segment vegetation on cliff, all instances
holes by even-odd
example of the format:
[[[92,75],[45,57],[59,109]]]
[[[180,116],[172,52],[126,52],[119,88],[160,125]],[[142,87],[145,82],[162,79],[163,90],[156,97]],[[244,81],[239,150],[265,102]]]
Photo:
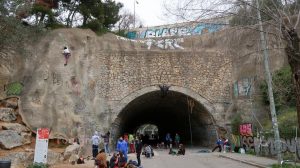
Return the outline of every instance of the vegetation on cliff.
[[[70,27],[74,27],[89,28],[98,33],[100,32],[104,32],[112,28],[120,19],[119,12],[123,5],[112,0],[107,0],[103,1],[99,0],[58,0],[52,1],[42,0],[38,0],[33,3],[31,1],[13,0],[4,0],[0,2],[0,14],[1,19],[10,17],[33,27],[36,26],[40,26],[49,28]]]
[[[282,138],[291,138],[295,137],[295,129],[298,124],[297,123],[296,100],[295,86],[293,85],[291,68],[289,67],[284,67],[279,70],[275,71],[272,76],[273,85],[274,91],[274,96],[278,117],[279,131]],[[269,103],[267,88],[267,86],[266,82],[262,82],[260,90],[261,89],[263,96],[263,100],[266,105],[270,104]],[[265,131],[268,131],[267,135],[270,136],[273,134],[269,131],[272,130],[272,122],[269,120],[264,123],[265,127]]]

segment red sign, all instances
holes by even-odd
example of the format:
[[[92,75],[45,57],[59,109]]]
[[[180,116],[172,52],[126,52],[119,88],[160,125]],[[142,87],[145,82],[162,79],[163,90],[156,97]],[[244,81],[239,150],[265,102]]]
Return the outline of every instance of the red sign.
[[[38,139],[49,139],[49,129],[47,128],[42,128],[38,129],[37,135],[38,133]]]
[[[241,124],[240,126],[239,133],[240,131],[240,135],[245,136],[253,136],[252,131],[252,124]]]

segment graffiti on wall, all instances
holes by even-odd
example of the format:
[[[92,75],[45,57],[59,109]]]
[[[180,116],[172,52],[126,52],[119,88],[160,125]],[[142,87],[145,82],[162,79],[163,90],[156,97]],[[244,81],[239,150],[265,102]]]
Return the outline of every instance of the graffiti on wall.
[[[155,46],[161,49],[184,49],[183,47],[178,44],[184,42],[183,38],[179,38],[177,39],[165,39],[157,40],[151,39],[147,39],[145,43],[147,45],[147,49],[150,50],[152,46]]]
[[[154,47],[158,47],[160,49],[178,49],[182,50],[185,48],[179,44],[184,42],[184,39],[182,38],[177,38],[171,39],[173,38],[159,39],[150,39],[136,40],[124,38],[124,37],[117,36],[115,37],[119,40],[129,41],[135,43],[140,43],[145,45],[148,50],[149,50]]]
[[[235,82],[233,88],[234,96],[236,97],[240,97],[249,96],[253,93],[254,89],[254,85],[253,85],[255,78],[253,77],[249,77],[251,78],[244,78],[239,80]]]
[[[254,138],[255,150],[256,153],[259,154],[269,156],[273,156],[277,154],[275,148],[275,142],[273,138],[270,138],[266,140],[262,145],[262,143],[261,139],[257,138]],[[281,139],[281,152],[284,153],[288,153],[286,152],[292,153],[296,153],[296,154],[299,160],[300,158],[300,147],[299,149],[300,142],[300,138],[294,139],[296,138],[293,138],[289,139]]]
[[[250,123],[244,123],[246,124],[241,124],[239,127],[239,131],[241,138],[241,145],[244,147],[249,148],[247,149],[254,148],[254,140],[252,130],[252,124]]]
[[[241,124],[239,128],[239,132],[241,136],[253,136],[252,129],[252,124],[248,123],[244,124]]]
[[[193,24],[184,26],[174,27],[164,27],[164,26],[155,28],[157,27],[138,30],[136,31],[132,31],[128,32],[127,37],[130,39],[145,38],[162,37],[181,36],[199,35],[207,33],[210,33],[218,31],[225,26],[223,25],[225,24],[204,23],[199,23],[197,24]]]

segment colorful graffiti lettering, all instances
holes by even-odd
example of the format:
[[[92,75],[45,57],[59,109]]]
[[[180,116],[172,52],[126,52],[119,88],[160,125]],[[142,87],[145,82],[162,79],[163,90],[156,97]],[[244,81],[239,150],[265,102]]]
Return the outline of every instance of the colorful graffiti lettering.
[[[242,146],[248,148],[246,149],[251,149],[255,147],[254,144],[254,137],[252,136],[242,136],[241,138],[241,142]]]
[[[252,130],[252,124],[248,123],[244,124],[241,124],[239,127],[239,132],[241,136],[241,145],[244,147],[249,148],[247,149],[254,148],[254,140]]]
[[[243,136],[253,136],[252,131],[252,124],[248,123],[246,124],[241,124],[239,128],[240,135]]]
[[[166,27],[162,26],[162,27],[142,29],[135,31],[131,31],[127,33],[127,37],[130,39],[145,38],[164,37],[181,36],[199,35],[207,33],[217,32],[218,31],[224,27],[224,24],[203,23],[197,23],[199,24],[192,24],[184,26],[181,26],[177,27],[173,26]]]

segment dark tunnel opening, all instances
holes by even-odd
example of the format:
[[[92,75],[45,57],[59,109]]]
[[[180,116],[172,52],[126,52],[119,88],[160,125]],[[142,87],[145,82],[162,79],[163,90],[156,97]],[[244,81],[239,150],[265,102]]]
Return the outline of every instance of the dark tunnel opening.
[[[213,125],[213,119],[209,112],[205,109],[203,105],[186,95],[175,91],[169,91],[166,97],[162,97],[160,91],[153,91],[136,98],[132,101],[122,110],[118,116],[119,123],[118,126],[118,135],[124,135],[124,133],[135,134],[139,127],[145,124],[152,124],[158,127],[159,142],[163,142],[167,133],[170,133],[174,141],[175,133],[180,134],[182,144],[189,145],[206,146],[211,146],[214,142],[216,138],[215,129]],[[188,100],[192,100],[194,105],[192,109],[192,114],[188,104]],[[190,123],[189,120],[189,114],[190,116]]]

